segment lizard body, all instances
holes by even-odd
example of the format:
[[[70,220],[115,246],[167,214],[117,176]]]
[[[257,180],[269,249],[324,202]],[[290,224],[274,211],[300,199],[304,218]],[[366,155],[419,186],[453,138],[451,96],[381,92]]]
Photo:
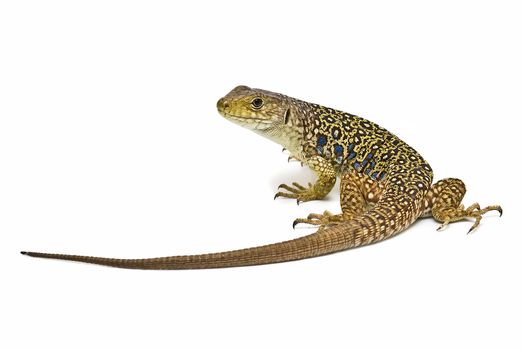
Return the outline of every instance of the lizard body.
[[[304,223],[320,226],[318,231],[306,236],[283,242],[232,251],[207,254],[141,259],[122,259],[32,252],[21,252],[30,256],[84,262],[123,268],[148,269],[194,269],[257,265],[295,260],[319,256],[381,241],[399,233],[421,216],[432,216],[442,223],[441,228],[452,222],[468,218],[476,219],[469,232],[477,227],[484,213],[491,210],[502,212],[501,206],[491,206],[481,209],[477,203],[465,209],[461,203],[466,187],[460,179],[444,179],[432,185],[433,175],[430,165],[411,147],[394,135],[376,124],[361,117],[268,91],[239,86],[217,102],[218,112],[227,119],[251,130],[278,143],[291,152],[292,156],[308,166],[318,175],[318,181],[306,187],[294,182],[292,186],[281,184],[275,197],[293,198],[299,202],[324,198],[334,186],[337,177],[341,177],[340,200],[342,213],[336,215],[326,212],[295,220],[293,225]]]

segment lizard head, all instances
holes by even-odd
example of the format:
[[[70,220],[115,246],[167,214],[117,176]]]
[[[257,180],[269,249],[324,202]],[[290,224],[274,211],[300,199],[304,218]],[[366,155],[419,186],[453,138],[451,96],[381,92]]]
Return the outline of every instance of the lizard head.
[[[258,89],[253,89],[246,86],[238,86],[217,102],[217,108],[220,114],[227,119],[241,126],[269,136],[269,134],[285,127],[290,122],[291,116],[291,107],[288,98],[283,95]]]

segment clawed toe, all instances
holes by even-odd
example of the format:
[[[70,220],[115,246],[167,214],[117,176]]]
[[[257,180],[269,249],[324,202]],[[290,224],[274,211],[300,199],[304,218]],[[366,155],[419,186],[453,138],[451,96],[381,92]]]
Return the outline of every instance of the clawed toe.
[[[444,222],[437,228],[437,231],[441,231],[445,229],[448,225],[450,221],[448,220]]]
[[[437,231],[441,231],[451,222],[453,222],[468,218],[474,219],[474,224],[470,228],[467,233],[468,234],[472,233],[479,225],[481,221],[484,214],[490,211],[498,211],[501,217],[503,213],[502,209],[499,205],[488,206],[482,209],[478,203],[474,203],[466,209],[463,209],[463,207],[460,207],[455,214],[455,216],[449,216],[437,229]]]
[[[328,211],[326,211],[322,214],[318,214],[312,213],[307,216],[307,218],[302,218],[296,219],[293,223],[293,228],[300,223],[304,223],[312,225],[319,226],[322,228],[332,225],[336,225],[343,221],[350,220],[352,217],[352,215],[339,214],[335,215]]]
[[[318,214],[312,213],[307,216],[307,218],[299,218],[293,221],[293,227],[294,229],[296,225],[300,223],[304,223],[317,226],[320,225],[324,225],[328,224],[329,218],[333,216],[330,212],[326,211],[322,214]]]
[[[495,210],[499,212],[501,217],[503,212],[501,207],[497,205],[492,206],[488,206],[482,209],[481,208],[478,203],[475,203],[468,208],[467,207],[466,213],[466,217],[474,218],[475,220],[474,224],[472,226],[467,233],[468,234],[469,234],[475,230],[479,225],[484,214],[490,211],[494,211]]]
[[[294,194],[300,193],[304,191],[308,191],[308,189],[298,183],[294,182],[292,184],[293,187],[290,186],[285,184],[280,184],[278,187],[278,189],[284,189],[292,193],[296,193]],[[309,188],[313,187],[312,186],[309,182]]]
[[[334,215],[330,212],[326,210],[323,214],[318,214],[312,213],[308,215],[307,219],[316,219],[321,220],[327,218],[325,217],[330,217]]]
[[[284,192],[280,191],[275,194],[274,199],[280,197],[287,198],[296,199],[298,204],[301,202],[304,202],[320,198],[315,192],[311,183],[308,184],[308,187],[303,186],[298,183],[293,182],[291,186],[284,184],[279,185],[277,189],[283,189],[288,192]]]

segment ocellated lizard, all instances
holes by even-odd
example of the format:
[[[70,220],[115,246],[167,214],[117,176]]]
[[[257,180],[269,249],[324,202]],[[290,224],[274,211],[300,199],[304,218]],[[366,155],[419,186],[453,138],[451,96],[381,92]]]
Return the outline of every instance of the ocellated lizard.
[[[336,215],[326,212],[294,220],[293,226],[303,223],[319,226],[318,232],[303,237],[275,244],[218,253],[143,259],[122,259],[29,252],[21,252],[30,256],[83,262],[123,268],[148,269],[196,269],[256,265],[289,261],[319,256],[381,241],[390,237],[405,229],[421,216],[432,216],[441,223],[441,228],[452,222],[468,218],[475,219],[469,233],[478,226],[484,213],[495,209],[502,215],[502,207],[495,205],[482,208],[476,203],[466,208],[461,203],[465,190],[465,184],[459,179],[445,179],[432,184],[433,176],[431,167],[415,150],[390,132],[370,121],[354,115],[296,99],[280,94],[239,85],[218,101],[217,108],[221,115],[233,122],[249,129],[280,144],[291,153],[292,157],[309,166],[317,175],[319,180],[305,187],[297,183],[279,185],[280,190],[275,197],[295,198],[298,202],[324,198],[331,190],[340,175],[340,199],[342,212]]]

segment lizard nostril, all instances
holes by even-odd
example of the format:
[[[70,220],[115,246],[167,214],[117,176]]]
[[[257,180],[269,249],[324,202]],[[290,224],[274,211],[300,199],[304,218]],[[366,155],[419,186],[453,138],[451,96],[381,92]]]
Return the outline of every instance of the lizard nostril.
[[[218,110],[223,110],[229,107],[229,103],[228,102],[225,98],[222,98],[218,101],[217,106]]]

